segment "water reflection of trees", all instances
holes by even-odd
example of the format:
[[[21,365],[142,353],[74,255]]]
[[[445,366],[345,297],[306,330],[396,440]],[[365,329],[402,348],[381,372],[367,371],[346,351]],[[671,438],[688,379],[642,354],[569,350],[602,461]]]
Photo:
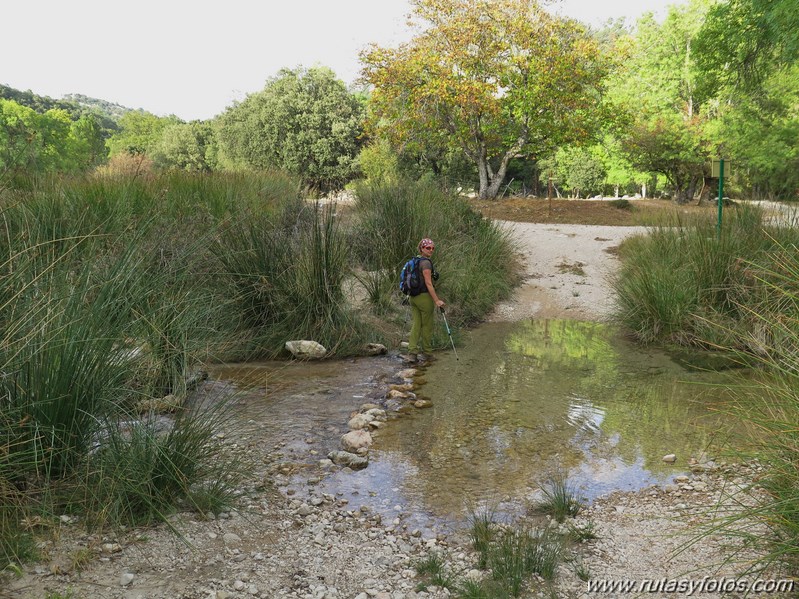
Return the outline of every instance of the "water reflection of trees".
[[[709,403],[717,402],[722,394],[712,383],[718,376],[683,371],[660,352],[642,350],[621,340],[608,327],[594,323],[563,321],[535,321],[522,323],[485,326],[475,332],[461,353],[461,363],[441,362],[429,370],[424,393],[432,398],[434,407],[397,428],[380,441],[380,447],[403,446],[421,471],[417,484],[433,495],[494,493],[518,495],[528,487],[535,488],[546,474],[556,468],[581,470],[602,468],[612,463],[614,468],[632,467],[663,471],[662,455],[675,452],[686,458],[704,448],[717,425],[705,426]]]

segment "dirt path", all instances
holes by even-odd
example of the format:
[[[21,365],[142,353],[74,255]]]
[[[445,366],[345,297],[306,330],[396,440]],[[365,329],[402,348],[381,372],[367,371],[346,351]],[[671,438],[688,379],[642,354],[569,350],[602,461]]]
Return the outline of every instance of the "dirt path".
[[[646,232],[644,227],[620,227],[593,225],[541,224],[500,221],[510,232],[517,245],[524,268],[524,280],[511,299],[498,305],[490,317],[489,321],[514,321],[532,318],[570,318],[580,320],[602,320],[609,316],[612,306],[612,292],[609,280],[619,264],[615,251],[626,237]]]

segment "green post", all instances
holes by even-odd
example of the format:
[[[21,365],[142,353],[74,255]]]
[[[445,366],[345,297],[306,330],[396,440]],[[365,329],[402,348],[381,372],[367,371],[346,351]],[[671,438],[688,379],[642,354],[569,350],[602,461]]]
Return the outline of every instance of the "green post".
[[[722,217],[723,207],[723,191],[724,169],[724,160],[720,158],[719,165],[719,177],[718,200],[718,208],[717,231],[717,235],[720,240],[721,234]]]

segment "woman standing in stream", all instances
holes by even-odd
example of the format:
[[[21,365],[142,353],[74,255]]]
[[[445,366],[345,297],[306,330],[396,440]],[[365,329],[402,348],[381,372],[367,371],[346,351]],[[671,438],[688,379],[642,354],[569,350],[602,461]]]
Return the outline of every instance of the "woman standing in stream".
[[[407,362],[413,363],[432,359],[432,340],[434,313],[436,307],[441,308],[446,303],[438,297],[433,282],[438,279],[438,275],[433,266],[431,258],[435,248],[434,242],[428,238],[423,238],[418,245],[419,259],[418,266],[421,276],[421,290],[418,294],[409,296],[412,316],[412,325],[410,333]]]

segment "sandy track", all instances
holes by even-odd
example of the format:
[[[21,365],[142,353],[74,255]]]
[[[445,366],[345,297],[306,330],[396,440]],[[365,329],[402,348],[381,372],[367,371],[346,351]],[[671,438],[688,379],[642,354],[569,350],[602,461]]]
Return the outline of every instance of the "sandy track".
[[[589,225],[538,224],[501,221],[501,225],[508,229],[517,246],[525,280],[509,300],[498,304],[488,321],[514,321],[532,318],[568,318],[582,320],[602,320],[609,316],[613,306],[610,278],[620,264],[614,252],[626,237],[647,232],[645,227],[624,227]]]

